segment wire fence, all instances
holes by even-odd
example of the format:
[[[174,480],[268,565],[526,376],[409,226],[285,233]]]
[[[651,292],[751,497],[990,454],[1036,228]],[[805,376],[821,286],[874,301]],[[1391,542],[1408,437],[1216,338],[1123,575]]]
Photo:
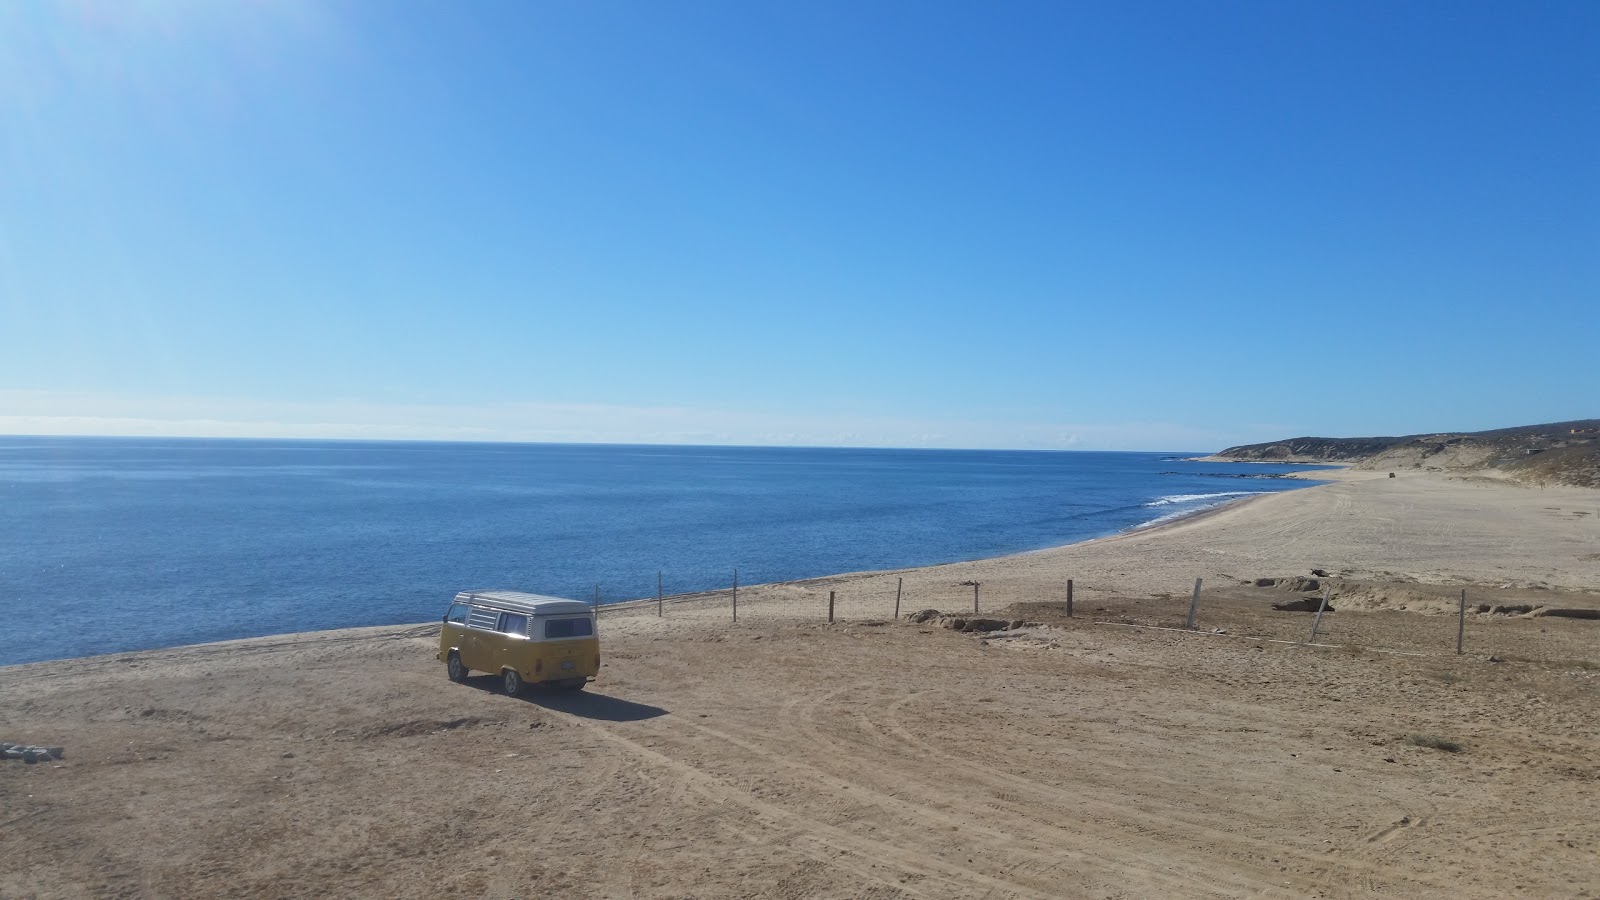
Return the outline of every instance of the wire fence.
[[[1600,653],[1600,597],[1587,609],[1543,609],[1524,604],[1493,603],[1490,589],[1459,589],[1447,615],[1436,603],[1429,611],[1341,608],[1343,595],[1370,593],[1370,587],[1330,583],[1316,595],[1258,588],[1235,582],[1208,585],[1201,579],[1169,592],[1142,595],[1073,581],[1019,578],[948,581],[891,574],[837,576],[802,581],[740,586],[735,572],[727,588],[668,595],[661,584],[657,596],[601,605],[596,588],[597,609],[603,616],[654,615],[663,618],[760,623],[796,622],[843,623],[898,620],[927,609],[945,617],[1037,620],[1053,627],[1111,627],[1179,632],[1200,636],[1302,645],[1311,648],[1431,656],[1456,655],[1571,663],[1586,669]]]

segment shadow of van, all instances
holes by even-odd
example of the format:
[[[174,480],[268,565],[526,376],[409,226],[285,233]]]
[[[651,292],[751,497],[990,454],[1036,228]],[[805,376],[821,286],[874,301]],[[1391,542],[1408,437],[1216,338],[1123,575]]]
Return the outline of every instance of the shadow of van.
[[[636,721],[658,717],[667,713],[666,709],[587,691],[545,691],[535,690],[527,693],[522,699],[542,707],[585,718],[615,722]]]
[[[594,720],[620,722],[645,720],[667,714],[668,710],[590,691],[575,691],[539,686],[529,686],[516,699],[544,708]],[[466,681],[465,685],[490,693],[500,693],[500,678],[492,676],[473,676]]]

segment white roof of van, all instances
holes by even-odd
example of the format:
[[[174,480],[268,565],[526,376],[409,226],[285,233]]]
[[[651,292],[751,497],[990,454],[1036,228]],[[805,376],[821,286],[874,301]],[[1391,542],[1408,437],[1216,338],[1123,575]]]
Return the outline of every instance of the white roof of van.
[[[580,601],[524,592],[505,590],[483,590],[479,591],[462,591],[455,597],[456,601],[478,602],[501,609],[538,615],[589,613],[592,609],[590,604]]]

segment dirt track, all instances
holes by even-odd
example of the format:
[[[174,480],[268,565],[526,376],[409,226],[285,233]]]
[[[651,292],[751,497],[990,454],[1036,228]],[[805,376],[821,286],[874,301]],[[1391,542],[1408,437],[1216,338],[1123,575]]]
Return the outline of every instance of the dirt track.
[[[925,625],[761,619],[753,600],[739,625],[688,614],[657,621],[647,610],[608,616],[603,677],[586,695],[499,696],[487,676],[452,686],[418,630],[376,628],[10,669],[0,691],[6,735],[69,748],[63,768],[9,762],[0,772],[0,896],[769,897],[1126,897],[1583,896],[1600,884],[1600,683],[1594,661],[1600,622],[1489,617],[1473,622],[1475,639],[1507,646],[1533,640],[1557,662],[1304,648],[1238,637],[1310,620],[1265,609],[1267,598],[1247,592],[1210,601],[1233,634],[1216,636],[1067,621],[1051,608],[1013,611],[1045,626],[986,638]],[[1407,613],[1334,614],[1328,624],[1396,645],[1441,620]],[[1083,611],[1102,621],[1152,621],[1152,603],[1181,619],[1182,606],[1143,598]],[[1461,741],[1458,754],[1406,743],[1413,734]]]

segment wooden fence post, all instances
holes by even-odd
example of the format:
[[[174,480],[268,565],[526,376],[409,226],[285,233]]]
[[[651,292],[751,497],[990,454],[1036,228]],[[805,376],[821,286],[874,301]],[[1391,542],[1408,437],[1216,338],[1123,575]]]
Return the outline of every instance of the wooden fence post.
[[[829,591],[828,612],[828,621],[830,624],[834,622],[835,591]]]
[[[1195,580],[1186,622],[1186,629],[1195,631],[1196,625],[1197,607],[1201,589],[1202,581],[1201,577]]]
[[[1066,606],[1066,615],[1073,618],[1074,590],[1074,584],[1073,579],[1068,578],[1067,581]]]
[[[658,569],[658,617],[663,616],[663,604],[662,581],[662,574]]]
[[[897,588],[895,600],[894,614],[894,618],[898,620],[900,613],[901,598],[903,586],[903,577],[897,578]]]
[[[1322,616],[1327,607],[1331,592],[1331,586],[1324,589],[1323,595],[1316,615],[1313,624],[1307,643],[1314,643],[1316,638]]]
[[[1458,614],[1458,632],[1456,650],[1457,655],[1463,655],[1464,639],[1464,622],[1466,602],[1466,590],[1463,588],[1460,593],[1460,602]]]
[[[733,572],[732,616],[734,622],[737,622],[738,579],[738,572],[736,567]]]

